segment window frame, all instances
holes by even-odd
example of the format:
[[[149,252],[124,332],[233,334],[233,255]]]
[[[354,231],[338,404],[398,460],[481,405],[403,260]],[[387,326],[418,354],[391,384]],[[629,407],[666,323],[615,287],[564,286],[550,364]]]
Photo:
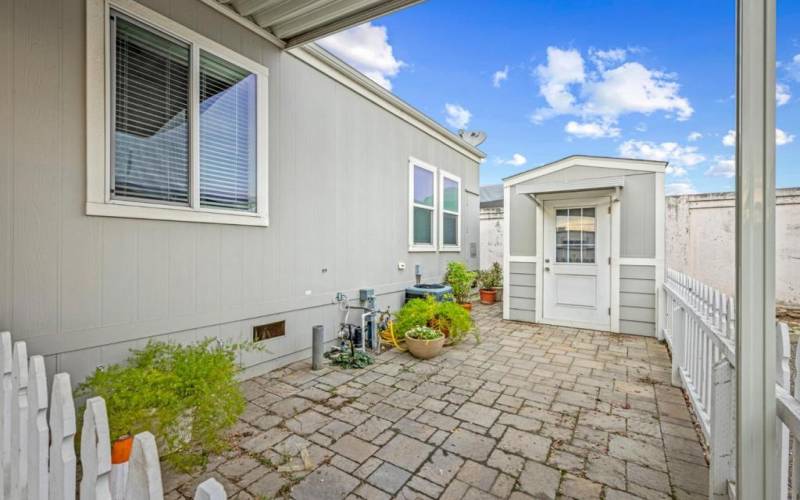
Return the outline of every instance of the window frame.
[[[438,207],[439,231],[439,250],[445,252],[460,252],[461,248],[462,202],[462,187],[461,178],[444,170],[440,170],[439,175],[439,203]],[[453,212],[444,208],[444,189],[445,179],[457,182],[457,196],[458,212]],[[457,225],[456,229],[457,245],[445,244],[444,237],[444,214],[457,215]]]
[[[86,215],[257,226],[268,226],[268,136],[268,68],[132,0],[87,0],[87,72],[86,76],[87,106],[87,186]],[[189,167],[190,202],[187,207],[158,202],[111,198],[112,163],[111,152],[113,137],[111,75],[111,28],[110,17],[112,9],[143,24],[150,29],[189,44],[190,48],[190,94],[189,124],[190,128]],[[200,160],[199,71],[201,50],[231,63],[256,75],[256,212],[249,212],[200,206]]]
[[[409,163],[409,208],[408,212],[409,216],[409,252],[433,252],[437,251],[438,220],[438,214],[439,210],[438,205],[439,196],[438,189],[438,168],[423,161],[410,156]],[[432,182],[433,206],[429,207],[415,202],[414,193],[414,171],[415,167],[419,167],[432,173]],[[414,238],[414,208],[417,207],[431,210],[431,244],[415,243]]]

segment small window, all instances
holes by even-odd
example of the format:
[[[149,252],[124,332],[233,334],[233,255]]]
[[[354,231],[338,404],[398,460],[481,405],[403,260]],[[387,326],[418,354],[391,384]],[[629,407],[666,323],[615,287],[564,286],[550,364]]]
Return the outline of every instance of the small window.
[[[596,225],[595,208],[567,208],[556,210],[556,263],[595,263],[595,231]]]
[[[460,250],[460,217],[461,183],[459,178],[451,174],[445,172],[441,172],[441,210],[440,214],[441,220],[441,249],[457,251]]]
[[[412,159],[410,163],[410,196],[411,200],[410,221],[410,246],[412,250],[435,250],[436,204],[437,200],[436,191],[436,168]]]
[[[92,0],[86,3],[90,10],[87,43],[88,148],[87,157],[87,214],[93,215],[267,226],[267,68],[137,3],[108,0],[110,7],[105,16],[97,15],[107,2]],[[110,41],[109,51],[104,50],[104,32]]]

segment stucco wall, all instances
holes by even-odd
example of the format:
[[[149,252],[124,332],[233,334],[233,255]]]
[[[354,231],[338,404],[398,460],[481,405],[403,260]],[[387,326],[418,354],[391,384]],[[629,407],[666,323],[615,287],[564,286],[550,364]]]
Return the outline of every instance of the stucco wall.
[[[734,193],[709,193],[701,194],[667,197],[666,212],[666,250],[667,266],[691,275],[707,284],[730,294],[734,293],[735,277],[733,271],[735,263],[735,242]],[[776,300],[779,304],[800,306],[800,188],[778,189],[776,199]]]
[[[268,341],[267,352],[248,353],[244,364],[264,369],[306,354],[311,342],[311,325],[325,324],[328,339],[334,338],[341,315],[332,301],[339,290],[353,297],[361,287],[375,288],[381,306],[400,306],[403,288],[414,282],[414,264],[422,265],[426,280],[440,280],[449,260],[461,259],[476,268],[479,225],[478,163],[288,54],[203,3],[192,0],[145,0],[141,3],[269,68],[269,228],[86,216],[85,0],[63,0],[56,2],[0,2],[0,102],[0,330],[9,329],[16,340],[27,340],[29,353],[46,355],[49,373],[68,371],[76,383],[98,365],[119,362],[150,338],[186,341],[211,336],[233,340],[250,339],[253,325],[286,319],[287,336]],[[416,157],[463,178],[462,252],[408,253],[408,156]]]
[[[481,209],[480,218],[480,269],[486,269],[496,262],[502,265],[503,261],[503,208],[492,208],[490,209]]]

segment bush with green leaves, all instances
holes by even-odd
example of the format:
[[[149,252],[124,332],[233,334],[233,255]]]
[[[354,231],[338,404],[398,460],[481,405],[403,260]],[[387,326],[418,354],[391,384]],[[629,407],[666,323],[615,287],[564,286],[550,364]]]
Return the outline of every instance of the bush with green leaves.
[[[477,275],[474,271],[470,271],[463,262],[456,261],[452,261],[448,263],[447,272],[445,278],[446,283],[452,287],[454,296],[457,302],[462,303],[468,302],[472,287]]]
[[[443,337],[443,333],[427,326],[417,326],[406,332],[406,337],[419,340],[430,341],[437,340]]]
[[[253,349],[252,344],[221,344],[215,338],[188,345],[151,341],[142,350],[133,350],[127,364],[99,369],[78,387],[77,395],[82,397],[101,396],[106,401],[111,440],[149,430],[156,438],[162,460],[180,470],[188,470],[206,463],[209,454],[217,454],[227,449],[226,431],[234,425],[245,407],[246,401],[235,377],[237,373],[236,354],[240,349]]]
[[[499,286],[499,282],[497,274],[492,268],[486,270],[482,270],[478,272],[478,281],[481,289],[486,290],[490,290],[495,288]]]
[[[426,326],[442,332],[448,338],[447,343],[452,344],[460,342],[468,332],[472,332],[479,341],[477,330],[469,313],[460,305],[451,301],[437,301],[433,296],[429,296],[424,299],[418,298],[410,300],[396,313],[393,326],[396,338],[401,339],[412,329],[419,326]]]
[[[491,267],[490,270],[495,276],[496,283],[495,287],[503,287],[503,273],[502,266],[498,262],[494,262]]]

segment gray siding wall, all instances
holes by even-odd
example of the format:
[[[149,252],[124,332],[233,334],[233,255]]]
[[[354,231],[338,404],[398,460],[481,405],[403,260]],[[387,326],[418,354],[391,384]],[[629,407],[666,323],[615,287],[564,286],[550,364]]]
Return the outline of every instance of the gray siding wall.
[[[510,243],[510,255],[515,256],[536,256],[536,203],[526,195],[522,194],[518,194],[516,186],[512,186],[510,190],[511,191],[510,204],[510,214],[504,214],[509,217]]]
[[[509,319],[513,320],[533,322],[535,318],[536,263],[529,263],[513,262],[509,264]]]
[[[0,5],[0,119],[0,330],[9,329],[16,340],[28,340],[30,353],[47,355],[48,371],[68,370],[77,383],[97,365],[122,361],[132,347],[142,346],[148,338],[191,340],[212,336],[229,339],[250,338],[252,325],[283,319],[287,320],[287,337],[268,341],[268,353],[248,353],[243,362],[264,368],[306,355],[312,324],[324,323],[330,340],[341,317],[332,302],[337,290],[353,295],[359,287],[375,287],[381,306],[400,306],[403,288],[414,281],[414,264],[422,264],[426,280],[440,280],[448,260],[460,259],[477,268],[478,256],[469,250],[479,239],[478,197],[464,192],[461,253],[408,253],[408,156],[414,156],[462,177],[464,190],[478,192],[478,164],[349,90],[196,0],[145,0],[141,3],[269,67],[269,228],[89,217],[85,215],[85,0],[5,2]],[[406,271],[398,271],[398,261],[407,263]]]
[[[655,174],[638,172],[634,175],[628,175],[625,179],[625,186],[621,191],[620,201],[621,205],[620,248],[620,256],[624,258],[655,258]]]
[[[620,269],[620,333],[655,336],[655,299],[655,266],[638,266],[622,265]]]

